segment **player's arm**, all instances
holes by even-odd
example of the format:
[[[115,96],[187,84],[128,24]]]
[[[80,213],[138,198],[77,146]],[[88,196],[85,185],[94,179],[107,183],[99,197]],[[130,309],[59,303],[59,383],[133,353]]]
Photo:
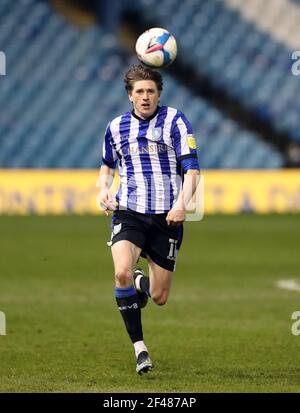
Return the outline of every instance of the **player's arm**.
[[[115,210],[117,206],[116,202],[112,195],[111,196],[110,188],[113,182],[114,177],[115,173],[115,169],[117,165],[117,154],[112,143],[112,139],[111,124],[109,123],[106,129],[103,144],[103,151],[102,160],[103,164],[100,169],[99,182],[100,191],[99,196],[99,200],[100,204],[107,214],[107,210]]]
[[[183,185],[176,202],[171,209],[168,214],[166,218],[168,225],[178,225],[182,224],[185,220],[187,207],[188,204],[192,198],[195,192],[200,180],[200,169],[190,169],[185,172]]]
[[[99,181],[100,191],[99,196],[99,200],[100,204],[105,211],[109,210],[110,211],[115,210],[117,206],[116,202],[112,195],[111,196],[110,188],[112,184],[114,177],[115,173],[115,169],[111,168],[110,167],[106,165],[102,165],[100,169]]]
[[[171,134],[177,159],[180,164],[181,168],[184,173],[183,185],[176,201],[166,218],[168,225],[178,225],[184,222],[186,215],[187,206],[192,197],[195,192],[200,179],[200,169],[198,161],[196,140],[191,125],[183,113],[178,112],[178,117],[172,128]]]

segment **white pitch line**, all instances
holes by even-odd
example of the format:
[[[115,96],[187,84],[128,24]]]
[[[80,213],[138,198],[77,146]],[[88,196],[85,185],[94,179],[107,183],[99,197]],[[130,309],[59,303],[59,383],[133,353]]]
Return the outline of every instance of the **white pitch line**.
[[[276,282],[277,287],[283,289],[291,291],[296,291],[300,292],[300,283],[299,283],[292,279],[288,280],[280,280]]]

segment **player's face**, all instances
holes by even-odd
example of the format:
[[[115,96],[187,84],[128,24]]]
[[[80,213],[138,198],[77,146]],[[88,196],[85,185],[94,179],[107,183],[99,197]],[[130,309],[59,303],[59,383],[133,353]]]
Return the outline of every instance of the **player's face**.
[[[132,91],[128,95],[130,100],[133,104],[134,111],[136,115],[140,117],[145,119],[152,115],[155,111],[157,107],[160,95],[155,82],[151,80],[141,80],[135,82]]]

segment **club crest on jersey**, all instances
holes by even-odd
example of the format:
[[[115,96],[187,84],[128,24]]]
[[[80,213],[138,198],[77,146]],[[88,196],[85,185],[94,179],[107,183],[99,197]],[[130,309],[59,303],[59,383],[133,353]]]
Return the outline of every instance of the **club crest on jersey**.
[[[161,127],[157,127],[152,129],[151,140],[155,141],[159,141],[160,138],[162,133],[162,129]]]

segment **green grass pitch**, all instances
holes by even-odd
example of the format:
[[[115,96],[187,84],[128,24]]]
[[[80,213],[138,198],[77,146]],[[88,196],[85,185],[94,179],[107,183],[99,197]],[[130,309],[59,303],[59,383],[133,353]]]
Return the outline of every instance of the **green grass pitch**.
[[[207,216],[200,223],[186,223],[184,241],[179,257],[169,301],[166,306],[159,307],[151,303],[143,310],[144,336],[155,365],[154,371],[140,378],[135,372],[135,362],[133,349],[124,328],[114,300],[113,269],[110,252],[105,242],[110,238],[110,218],[89,216],[37,217],[0,217],[0,310],[6,314],[6,336],[0,336],[0,392],[298,392],[300,380],[299,352],[300,337],[291,334],[292,312],[300,310],[300,292],[278,289],[276,282],[282,279],[300,279],[300,217],[296,215],[278,216],[238,216]]]

